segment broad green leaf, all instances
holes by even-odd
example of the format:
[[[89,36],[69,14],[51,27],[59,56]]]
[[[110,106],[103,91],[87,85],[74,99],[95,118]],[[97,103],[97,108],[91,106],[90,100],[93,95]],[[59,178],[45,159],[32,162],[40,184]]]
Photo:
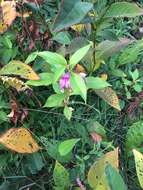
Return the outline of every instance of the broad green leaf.
[[[120,108],[118,96],[116,95],[115,91],[112,90],[112,88],[108,87],[105,88],[97,90],[95,90],[95,93],[99,96],[110,105],[116,109],[120,111],[121,111],[121,108]]]
[[[61,76],[64,72],[65,70],[65,66],[60,66],[59,68],[54,71],[53,83],[57,82]]]
[[[98,77],[86,77],[86,85],[88,89],[98,89],[96,90],[101,89],[102,89],[106,87],[111,86],[109,83]]]
[[[112,4],[108,9],[105,15],[105,17],[134,17],[138,16],[143,15],[143,9],[142,9],[135,4],[136,3],[131,3],[127,2],[123,1],[125,2],[117,2]]]
[[[111,190],[127,190],[127,187],[124,182],[121,176],[117,170],[118,169],[116,169],[110,164],[108,164],[105,169],[105,172],[107,180]]]
[[[88,173],[88,182],[91,187],[92,188],[96,190],[96,189],[101,190],[110,190],[110,188],[107,181],[105,173],[105,169],[108,163],[109,164],[110,164],[117,169],[118,169],[118,148],[117,148],[113,151],[109,152],[104,155],[92,165]]]
[[[23,78],[31,80],[39,80],[39,77],[30,66],[18,60],[14,60],[12,61],[8,64],[3,67],[0,71],[0,75],[17,75],[21,77],[22,78]]]
[[[65,0],[63,1],[62,1],[60,9],[57,15],[56,19],[54,23],[53,30],[55,31],[59,31],[65,28],[72,26],[72,25],[80,23],[82,20],[86,15],[92,8],[92,3],[84,2],[79,1],[81,0],[76,0],[68,1],[70,0]]]
[[[87,93],[87,89],[85,83],[83,79],[79,74],[71,73],[71,75],[70,79],[71,85],[73,92],[73,94],[76,94],[81,96],[84,100],[86,103]]]
[[[47,100],[44,106],[45,107],[59,107],[64,106],[64,103],[63,103],[65,96],[64,94],[54,94],[50,96]]]
[[[37,53],[39,57],[40,56],[41,57],[54,68],[57,69],[61,67],[62,66],[66,66],[67,64],[67,63],[64,57],[61,55],[57,53],[55,53],[48,51],[45,51]]]
[[[72,151],[73,148],[80,139],[68,139],[70,140],[66,140],[61,143],[60,143],[59,147],[59,151],[60,155],[64,156]]]
[[[67,119],[70,120],[72,116],[73,108],[65,106],[64,110],[64,114]]]
[[[74,67],[87,53],[91,46],[91,44],[88,45],[83,47],[76,51],[70,58],[69,63],[72,68],[74,68]]]
[[[127,132],[126,139],[126,151],[128,152],[135,148],[139,148],[142,147],[143,139],[143,122],[141,119],[140,121],[133,123],[129,128]]]
[[[142,154],[136,150],[134,148],[133,152],[135,160],[135,161],[136,170],[138,178],[141,188],[143,188],[143,154]]]
[[[68,190],[70,185],[69,173],[68,172],[57,160],[56,162],[53,174],[54,182],[57,190]]]
[[[40,74],[39,75],[40,79],[35,81],[36,80],[30,80],[26,82],[27,85],[36,86],[47,86],[51,84],[52,84],[53,80],[53,74],[51,73],[42,73]]]

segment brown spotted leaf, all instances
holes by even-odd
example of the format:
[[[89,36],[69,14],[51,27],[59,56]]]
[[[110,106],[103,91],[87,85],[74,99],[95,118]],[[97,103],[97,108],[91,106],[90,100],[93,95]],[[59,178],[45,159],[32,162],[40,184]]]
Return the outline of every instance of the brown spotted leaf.
[[[30,132],[25,128],[12,128],[10,129],[3,134],[0,138],[0,143],[4,145],[7,148],[13,151],[20,153],[32,153],[37,152],[40,148],[37,143],[33,138]]]
[[[120,111],[121,111],[120,105],[119,104],[119,100],[117,95],[113,89],[109,87],[107,87],[102,89],[96,90],[95,89],[95,93],[99,96],[110,105],[116,109]]]
[[[16,2],[14,1],[2,1],[0,4],[0,33],[2,33],[6,31],[8,27],[12,24],[15,19],[17,15],[16,10]]]

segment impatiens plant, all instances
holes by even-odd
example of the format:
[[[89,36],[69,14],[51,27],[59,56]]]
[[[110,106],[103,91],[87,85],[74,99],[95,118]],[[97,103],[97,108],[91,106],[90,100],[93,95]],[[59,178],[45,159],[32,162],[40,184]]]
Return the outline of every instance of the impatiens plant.
[[[48,85],[52,85],[55,93],[48,98],[44,106],[45,107],[61,107],[61,106],[65,107],[64,112],[65,115],[69,120],[72,115],[73,108],[69,107],[70,103],[70,96],[75,95],[80,95],[81,97],[84,101],[86,104],[87,96],[87,90],[90,89],[98,90],[111,86],[108,82],[99,77],[91,77],[86,73],[75,68],[77,67],[80,62],[92,48],[92,44],[90,42],[89,44],[83,47],[78,50],[67,60],[61,55],[59,54],[47,51],[43,52],[35,52],[30,55],[29,56],[26,61],[26,63],[30,63],[30,62],[35,60],[37,56],[39,56],[44,59],[49,66],[49,70],[48,74],[44,73],[39,74],[42,76],[40,80],[33,81],[31,80],[26,83],[27,85],[36,86],[46,85],[47,87],[47,83],[42,82],[47,80],[46,79],[48,76],[49,81]]]

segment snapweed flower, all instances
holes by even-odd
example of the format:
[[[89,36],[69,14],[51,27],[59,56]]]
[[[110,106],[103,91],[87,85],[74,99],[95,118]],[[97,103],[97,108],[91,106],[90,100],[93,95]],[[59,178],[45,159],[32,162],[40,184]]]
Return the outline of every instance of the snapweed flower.
[[[64,91],[62,90],[67,89],[71,88],[70,81],[70,73],[68,72],[63,75],[62,76],[59,82],[61,90]]]

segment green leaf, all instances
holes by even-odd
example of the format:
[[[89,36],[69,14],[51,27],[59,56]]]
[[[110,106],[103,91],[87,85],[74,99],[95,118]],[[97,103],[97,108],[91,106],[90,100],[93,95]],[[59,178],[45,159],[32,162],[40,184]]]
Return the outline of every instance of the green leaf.
[[[71,40],[70,41],[70,36],[68,32],[60,32],[58,33],[52,38],[53,40],[58,42],[59,43],[66,45],[70,44]]]
[[[57,160],[56,162],[53,174],[54,182],[57,190],[68,190],[70,185],[69,173],[68,172]]]
[[[73,108],[65,106],[64,110],[64,114],[67,119],[70,120],[72,116]]]
[[[85,83],[83,79],[79,74],[71,73],[71,75],[70,79],[71,85],[73,92],[73,94],[80,95],[84,100],[86,103],[87,93],[87,89]]]
[[[132,77],[133,81],[136,81],[139,77],[139,73],[138,69],[135,69],[133,72],[129,71],[130,76]]]
[[[86,85],[89,90],[90,88],[93,89],[101,89],[106,87],[111,86],[109,83],[98,77],[86,77]]]
[[[142,154],[136,150],[134,148],[133,152],[135,160],[135,163],[137,175],[141,188],[143,188],[143,154]]]
[[[61,143],[60,143],[59,147],[59,151],[60,155],[64,156],[72,151],[72,150],[75,145],[80,139],[68,139],[70,140],[66,140]]]
[[[74,53],[70,58],[69,63],[72,68],[74,68],[75,65],[86,55],[89,50],[91,46],[91,44],[90,44],[88,45],[87,45],[81,48]]]
[[[26,157],[27,165],[28,169],[30,170],[32,174],[35,174],[39,172],[37,171],[40,171],[44,166],[45,165],[43,161],[42,157],[40,153],[36,153],[29,155]]]
[[[113,3],[108,9],[105,15],[105,17],[134,17],[138,16],[143,15],[143,9],[142,9],[135,4],[136,3],[120,2],[116,2],[118,3]]]
[[[64,57],[61,55],[57,53],[55,53],[48,51],[45,51],[37,53],[39,57],[40,56],[41,57],[54,68],[57,69],[61,67],[61,66],[65,66],[66,68],[67,63]]]
[[[53,30],[55,31],[59,31],[65,28],[69,27],[73,25],[81,22],[81,21],[92,8],[92,3],[84,2],[79,1],[81,0],[76,0],[68,1],[70,0],[65,0],[63,1],[62,1],[60,9],[58,14],[57,15],[56,19],[54,23]]]
[[[132,124],[129,128],[127,132],[126,139],[126,151],[128,152],[135,148],[140,148],[142,146],[143,140],[143,121],[141,120],[137,122]]]
[[[26,64],[28,64],[34,61],[36,58],[38,54],[37,53],[39,52],[34,52],[30,54],[25,61]]]
[[[105,169],[105,172],[108,183],[111,189],[112,190],[127,190],[127,187],[124,182],[121,176],[117,170],[118,169],[116,169],[110,164],[108,164]]]
[[[65,96],[64,94],[54,94],[50,96],[47,100],[44,106],[45,107],[60,107],[64,105],[63,103]]]
[[[51,73],[43,73],[39,74],[40,79],[38,80],[30,80],[26,82],[27,85],[36,86],[47,86],[51,84],[52,84],[53,80],[53,74]]]

